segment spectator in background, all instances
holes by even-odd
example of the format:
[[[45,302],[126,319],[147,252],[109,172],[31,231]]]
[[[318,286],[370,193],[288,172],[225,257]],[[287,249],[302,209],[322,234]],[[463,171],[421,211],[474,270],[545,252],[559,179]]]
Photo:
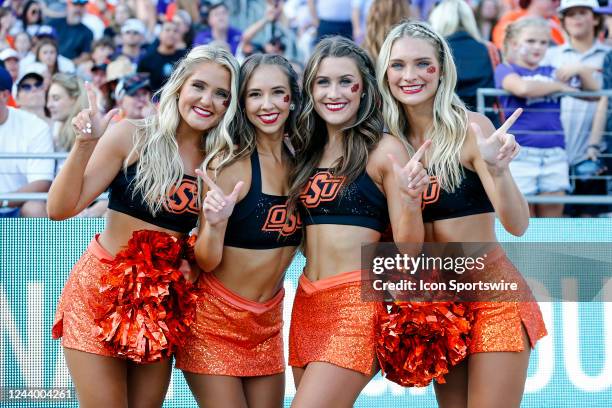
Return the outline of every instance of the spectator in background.
[[[7,102],[11,93],[12,81],[10,75],[4,68],[0,68],[0,151],[7,153],[53,153],[53,145],[48,125],[42,120],[28,112],[7,106]],[[25,193],[48,192],[53,177],[54,164],[53,160],[37,159],[2,159],[0,163],[0,193]],[[46,217],[45,201],[15,201],[1,200],[0,205],[0,217]]]
[[[25,57],[33,58],[32,47],[32,39],[30,35],[26,32],[21,32],[15,35],[15,49],[18,53],[20,59],[27,58]]]
[[[282,14],[282,5],[279,3],[276,4],[268,2],[263,17],[252,24],[243,32],[238,54],[242,57],[246,57],[259,52],[261,47],[257,44],[252,43],[253,38],[269,24],[275,24]],[[280,49],[285,47],[280,38],[273,38],[265,45],[268,46],[268,51],[264,48],[262,52],[274,54],[283,54]]]
[[[29,35],[33,36],[37,32],[39,28],[43,23],[43,15],[41,2],[37,0],[30,0],[23,6],[23,11],[18,21],[19,25],[19,30],[27,32]]]
[[[148,75],[144,73],[136,73],[125,77],[120,80],[115,90],[115,99],[117,102],[117,107],[121,109],[121,118],[125,118],[133,120],[142,119],[155,113],[155,109],[151,102],[152,91]]]
[[[219,2],[210,6],[208,10],[208,28],[196,34],[193,44],[194,47],[198,45],[211,43],[213,41],[221,41],[226,42],[229,46],[231,51],[235,56],[239,43],[241,42],[242,36],[241,31],[229,25],[229,10],[225,3]]]
[[[544,57],[550,41],[550,30],[546,20],[539,18],[524,18],[507,26],[506,30],[504,52],[507,62],[498,66],[495,73],[495,81],[498,88],[505,90],[513,95],[499,97],[506,118],[521,107],[524,111],[508,132],[514,134],[522,150],[510,164],[510,170],[521,192],[526,195],[564,195],[569,189],[569,171],[563,131],[560,118],[560,103],[558,98],[550,95],[560,92],[571,92],[577,90],[556,79],[555,68],[549,65],[540,65]],[[532,217],[561,217],[563,213],[563,204],[530,204],[530,212]]]
[[[130,7],[126,4],[122,3],[116,6],[109,25],[104,29],[103,36],[120,40],[120,37],[116,37],[121,33],[121,29],[124,23],[129,19],[133,18],[134,14]],[[115,45],[120,45],[121,41]]]
[[[189,47],[193,42],[195,34],[193,28],[192,19],[189,13],[184,10],[180,9],[175,12],[172,21],[177,25],[180,37],[180,42],[177,46],[177,49],[185,49]]]
[[[10,35],[10,31],[13,25],[14,20],[12,12],[10,8],[4,7],[0,7],[0,50],[14,46],[14,38]]]
[[[559,19],[556,17],[556,10],[559,4],[559,0],[519,0],[520,10],[512,10],[503,15],[493,29],[492,38],[495,45],[500,51],[503,47],[506,27],[511,23],[525,16],[545,18],[548,21],[551,28],[551,35],[552,41],[556,44],[564,44],[564,38]]]
[[[415,19],[421,20],[423,21],[427,21],[431,12],[436,5],[438,1],[436,0],[414,0],[410,2],[411,6],[411,12]]]
[[[119,55],[128,58],[136,68],[140,60],[146,53],[146,51],[143,47],[145,42],[146,28],[143,22],[137,19],[127,19],[121,28],[121,44],[118,48],[117,55],[112,59],[116,59]]]
[[[599,8],[594,11],[598,14],[601,15],[604,20],[604,37],[603,41],[605,45],[612,47],[612,0],[610,0],[609,6]]]
[[[338,35],[351,39],[353,36],[353,29],[351,20],[352,16],[352,9],[351,0],[337,0],[333,1],[323,0],[308,0],[308,5],[311,16],[312,25],[317,28],[317,36],[315,41],[318,42],[324,37]]]
[[[444,0],[430,12],[430,24],[435,31],[446,39],[452,51],[453,58],[456,64],[458,77],[455,91],[470,110],[475,112],[477,107],[476,92],[478,88],[495,88],[493,71],[494,67],[487,47],[481,39],[473,12],[469,5],[464,0]]]
[[[19,74],[20,60],[19,55],[15,49],[11,48],[6,48],[0,52],[0,59],[4,64],[4,68],[8,71],[11,76],[12,80],[14,81],[18,78]]]
[[[56,152],[70,152],[75,140],[76,134],[71,123],[72,119],[83,109],[88,107],[87,95],[82,80],[73,75],[57,74],[52,77],[51,84],[47,96],[47,105],[52,121],[52,135]],[[59,172],[65,160],[60,160],[57,165],[56,174]]]
[[[593,11],[599,6],[596,0],[563,0],[559,9],[562,27],[567,34],[568,40],[567,44],[549,49],[543,63],[556,67],[557,78],[575,88],[595,91],[601,89],[602,81],[601,72],[605,55],[611,49],[597,40],[597,35],[603,27],[602,17]],[[561,119],[565,133],[566,148],[570,164],[570,174],[583,173],[585,165],[587,169],[594,165],[587,160],[587,150],[592,129],[594,116],[597,108],[597,101],[581,99],[567,96],[561,99]],[[601,180],[575,180],[574,194],[600,194],[603,188]],[[591,206],[568,206],[568,214],[596,215],[604,208],[596,204]],[[590,175],[597,175],[598,169]]]
[[[371,6],[374,0],[352,0],[352,17],[353,39],[357,44],[361,44],[365,38],[366,26],[367,17]],[[398,0],[403,1],[405,0]]]
[[[86,26],[82,22],[83,17],[88,0],[67,0],[66,18],[52,20],[49,24],[54,28],[58,36],[59,52],[62,56],[72,60],[77,64],[84,61],[88,58],[93,38],[93,32]]]
[[[176,47],[179,41],[179,35],[177,26],[173,21],[168,21],[162,24],[162,30],[159,35],[160,45],[155,49],[151,50],[139,61],[137,72],[146,72],[150,74],[151,87],[154,93],[158,91],[163,85],[172,72],[175,63],[181,59],[186,55],[186,50],[177,50]]]
[[[374,0],[369,12],[366,24],[365,40],[362,46],[368,53],[373,60],[376,61],[381,47],[387,34],[392,27],[401,21],[410,17],[410,9],[406,0]]]
[[[501,8],[498,0],[481,0],[479,3],[475,13],[476,20],[481,34],[481,38],[487,41],[491,41],[493,29],[498,22],[500,16]]]
[[[75,73],[76,69],[74,64],[70,59],[58,54],[58,47],[56,42],[48,38],[44,38],[38,42],[34,53],[36,62],[41,62],[46,65],[50,74],[53,75],[57,73]]]
[[[12,94],[21,110],[26,111],[35,115],[50,125],[51,121],[45,110],[46,100],[45,75],[46,67],[42,64],[31,64],[28,68],[18,79],[13,85]]]

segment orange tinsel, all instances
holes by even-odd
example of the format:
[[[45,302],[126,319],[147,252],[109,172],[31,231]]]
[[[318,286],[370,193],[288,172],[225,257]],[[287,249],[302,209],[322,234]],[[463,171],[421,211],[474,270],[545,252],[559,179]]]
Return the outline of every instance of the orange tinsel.
[[[118,253],[112,261],[106,261],[112,268],[102,277],[100,291],[113,299],[111,304],[97,306],[96,335],[117,355],[141,363],[153,362],[171,355],[184,338],[187,331],[195,317],[195,303],[197,298],[192,284],[188,282],[178,268],[185,257],[189,257],[189,242],[158,231],[141,230],[134,232],[125,249]]]
[[[377,344],[377,356],[382,371],[386,378],[403,386],[426,387],[434,378],[439,383],[445,383],[444,377],[452,366],[456,365],[466,357],[469,340],[470,323],[471,319],[464,304],[453,302],[398,302],[391,305],[388,313],[380,316],[380,332]]]

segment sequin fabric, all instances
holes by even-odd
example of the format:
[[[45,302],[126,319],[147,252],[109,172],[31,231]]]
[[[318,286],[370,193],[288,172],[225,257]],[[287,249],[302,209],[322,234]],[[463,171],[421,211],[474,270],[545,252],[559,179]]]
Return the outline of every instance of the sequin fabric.
[[[467,304],[474,316],[473,326],[471,332],[471,343],[469,347],[469,353],[487,352],[516,352],[523,351],[524,347],[521,326],[525,327],[532,348],[535,347],[536,342],[548,334],[547,332],[539,306],[530,293],[511,294],[509,291],[507,298],[502,298],[498,301],[472,302]],[[506,281],[525,281],[520,273],[505,255],[498,253],[495,260],[486,263],[485,269],[477,275],[485,281],[498,281],[502,279]]]
[[[223,286],[221,282],[211,274],[200,275],[198,285],[202,291],[197,304],[195,321],[183,347],[176,352],[176,368],[192,373],[241,377],[272,375],[284,372],[285,366],[282,332],[283,321],[282,316],[282,301],[284,297],[284,290],[279,291],[273,298],[264,303],[258,303],[241,297]]]
[[[293,306],[289,339],[289,365],[296,367],[303,367],[312,362],[326,362],[362,373],[366,375],[371,375],[375,366],[376,323],[378,313],[382,312],[382,305],[372,302],[364,302],[361,298],[361,271],[352,271],[311,283],[305,275],[300,276],[299,284]]]
[[[99,290],[101,277],[109,270],[110,266],[102,262],[103,258],[109,260],[113,257],[97,242],[98,234],[92,240],[84,253],[74,266],[70,274],[59,301],[52,329],[52,334],[55,339],[62,338],[62,346],[68,348],[105,356],[114,356],[95,335],[95,318],[94,311],[96,305],[112,302],[112,297],[100,294]]]

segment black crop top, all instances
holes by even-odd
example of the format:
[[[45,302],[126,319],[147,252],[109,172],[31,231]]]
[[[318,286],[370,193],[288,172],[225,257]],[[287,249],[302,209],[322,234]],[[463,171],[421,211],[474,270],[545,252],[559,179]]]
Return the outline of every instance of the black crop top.
[[[300,197],[300,211],[305,225],[322,224],[332,224],[360,226],[384,232],[388,226],[389,220],[386,198],[369,176],[365,170],[356,180],[345,186],[345,176],[335,176],[327,169],[316,169],[314,173],[310,178]]]
[[[225,234],[224,245],[234,247],[252,249],[270,249],[288,246],[296,246],[300,244],[302,236],[302,227],[299,215],[287,215],[287,196],[279,196],[264,194],[262,190],[261,169],[256,148],[250,157],[252,174],[251,186],[246,196],[235,205],[233,212],[228,221]]]
[[[136,162],[128,167],[125,171],[121,170],[110,184],[109,189],[109,199],[108,208],[131,216],[157,226],[182,233],[189,233],[196,225],[199,214],[197,195],[197,178],[185,174],[178,188],[173,186],[166,198],[160,211],[154,217],[150,212],[139,191],[133,197],[134,185],[133,181],[136,174]]]
[[[435,176],[430,176],[430,183],[422,198],[422,214],[424,222],[430,222],[438,220],[454,218],[477,214],[494,212],[494,209],[489,199],[477,173],[462,166],[463,170],[464,176],[459,186],[455,188],[454,192],[450,193],[441,189]]]

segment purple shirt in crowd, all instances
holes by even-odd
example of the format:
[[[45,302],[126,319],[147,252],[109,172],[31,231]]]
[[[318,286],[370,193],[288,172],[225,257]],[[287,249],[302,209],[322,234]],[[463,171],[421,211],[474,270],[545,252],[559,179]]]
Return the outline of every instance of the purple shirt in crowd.
[[[242,36],[242,32],[239,30],[229,26],[226,42],[229,44],[231,52],[235,55],[238,46],[241,40]],[[214,40],[211,29],[206,29],[199,32],[195,37],[193,42],[193,46],[202,45],[208,44]]]
[[[547,96],[532,98],[524,98],[513,96],[500,96],[499,100],[506,119],[518,108],[523,108],[523,113],[510,129],[509,133],[514,134],[519,145],[524,146],[540,148],[565,147],[564,135],[560,117],[560,99]],[[502,83],[506,76],[513,73],[518,74],[523,80],[542,81],[554,81],[554,74],[555,68],[551,66],[540,66],[533,70],[513,64],[499,64],[495,71],[495,83],[497,88],[503,89]]]

